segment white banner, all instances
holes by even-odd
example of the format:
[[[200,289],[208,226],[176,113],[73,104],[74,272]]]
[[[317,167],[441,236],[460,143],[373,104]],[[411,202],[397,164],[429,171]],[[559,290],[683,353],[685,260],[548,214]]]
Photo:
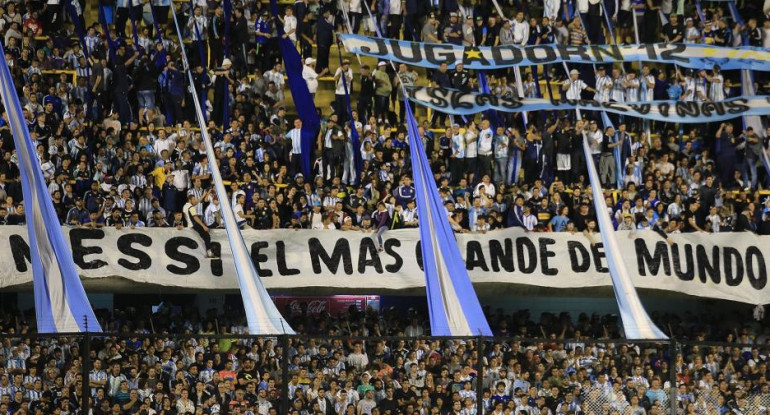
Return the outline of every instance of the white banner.
[[[452,89],[422,86],[407,87],[408,97],[414,102],[441,112],[458,115],[470,115],[489,110],[505,112],[530,112],[546,110],[553,111],[572,111],[577,110],[600,111],[658,121],[678,123],[704,123],[730,120],[742,116],[766,116],[770,114],[770,97],[760,96],[740,96],[717,102],[661,101],[617,103],[613,102],[600,102],[593,100],[584,100],[532,98],[520,99],[513,97],[502,97],[486,93],[466,93]],[[755,128],[755,131],[764,131],[764,128]]]
[[[419,264],[419,231],[414,229],[385,232],[384,252],[379,252],[371,234],[355,231],[284,230],[244,231],[244,238],[267,289],[289,289],[338,288],[340,293],[366,290],[372,294],[382,291],[424,287],[425,279]],[[73,258],[88,289],[127,291],[143,289],[142,284],[205,290],[238,290],[238,285],[224,230],[213,231],[213,239],[222,249],[222,259],[206,259],[201,239],[191,230],[162,229],[64,228],[65,236],[73,248]],[[767,285],[767,266],[770,259],[770,237],[748,233],[684,234],[671,237],[675,244],[670,245],[653,231],[618,233],[620,249],[636,287],[757,304],[768,303],[770,289]],[[593,246],[582,234],[526,232],[518,227],[479,234],[458,234],[457,238],[472,280],[477,284],[516,284],[555,288],[611,287],[611,282],[601,242]],[[1,226],[0,232],[0,281],[0,289],[32,282],[25,226]],[[131,283],[114,285],[117,277]]]
[[[710,45],[676,43],[676,44],[604,45],[579,46],[546,44],[523,47],[511,44],[492,47],[480,47],[412,42],[349,34],[342,34],[340,37],[345,48],[348,52],[426,68],[439,68],[443,62],[453,69],[457,61],[463,62],[465,69],[484,70],[520,66],[528,66],[566,62],[602,64],[621,62],[633,62],[642,61],[675,64],[681,67],[700,69],[709,69],[718,64],[722,70],[745,69],[765,71],[770,70],[770,51],[755,47],[722,47]]]

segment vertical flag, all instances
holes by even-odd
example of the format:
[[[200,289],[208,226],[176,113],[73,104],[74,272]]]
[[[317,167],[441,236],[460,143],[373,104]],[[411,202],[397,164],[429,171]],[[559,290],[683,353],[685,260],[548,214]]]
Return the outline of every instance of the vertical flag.
[[[667,337],[652,321],[641,303],[625,263],[624,263],[605,201],[595,164],[594,164],[587,138],[583,136],[583,149],[587,162],[587,166],[598,224],[612,281],[613,288],[618,305],[625,335],[627,339],[667,339]]]
[[[280,51],[283,57],[284,65],[287,74],[289,86],[298,115],[302,122],[301,138],[302,146],[302,168],[303,174],[306,178],[311,176],[311,156],[313,143],[320,128],[320,121],[313,98],[302,75],[303,67],[299,53],[291,40],[282,37],[283,31],[281,26],[277,24]],[[277,0],[271,0],[270,3],[273,16],[277,21],[278,13]],[[359,151],[355,147],[353,151]]]
[[[7,63],[4,49],[0,47],[0,92],[8,117],[17,153],[27,218],[28,237],[30,248],[30,259],[32,266],[37,328],[40,333],[56,333],[89,331],[102,332],[77,273],[70,249],[66,242],[36,156],[35,145],[30,136]]]
[[[212,166],[211,173],[216,192],[219,197],[222,215],[232,254],[247,319],[249,334],[258,335],[294,334],[293,330],[284,320],[272,301],[260,278],[252,261],[250,253],[242,236],[222,179],[212,142],[208,133],[192,75],[186,53],[182,47],[182,57],[192,92],[191,94],[197,118],[200,124],[202,140],[204,144],[209,165]],[[180,45],[183,40],[176,14],[172,13]]]
[[[446,217],[446,211],[439,195],[423,145],[418,133],[418,125],[410,105],[405,105],[410,153],[414,178],[418,211],[421,249],[425,276],[431,327],[431,334],[435,336],[474,336],[478,335],[491,336],[492,334],[470,280],[451,227]]]
[[[439,194],[421,138],[418,133],[418,126],[411,105],[405,105],[405,109],[409,147],[418,212],[420,236],[420,245],[426,281],[426,288],[432,336],[491,336],[492,334],[470,280],[451,227],[446,216],[446,211]],[[363,2],[370,19],[376,22],[367,3]],[[375,25],[378,37],[382,37],[379,27]],[[405,96],[407,96],[405,85],[401,84]],[[391,61],[391,66],[396,69]]]

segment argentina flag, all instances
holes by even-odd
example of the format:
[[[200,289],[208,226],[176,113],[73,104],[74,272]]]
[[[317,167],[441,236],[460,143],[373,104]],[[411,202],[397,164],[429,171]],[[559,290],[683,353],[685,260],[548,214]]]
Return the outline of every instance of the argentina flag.
[[[591,154],[591,150],[587,138],[583,135],[583,148],[587,163],[586,163],[590,181],[597,222],[601,236],[614,292],[619,309],[626,339],[664,339],[668,338],[652,321],[643,306],[634,286],[629,272],[624,262],[605,200],[600,182],[598,173]]]
[[[492,334],[470,280],[463,259],[448,220],[446,211],[439,195],[423,145],[418,133],[418,126],[411,108],[408,104],[405,109],[407,121],[409,144],[416,194],[419,222],[421,250],[426,283],[431,330],[432,336],[491,336]]]
[[[23,192],[33,277],[36,316],[38,333],[48,333],[101,332],[101,328],[96,318],[83,288],[73,261],[71,252],[63,234],[43,177],[41,168],[35,153],[35,147],[28,130],[9,69],[4,50],[0,46],[0,92],[12,133],[16,149]]]
[[[212,167],[211,174],[215,189],[220,201],[220,208],[233,258],[237,278],[245,310],[249,334],[257,335],[296,334],[283,318],[271,299],[258,274],[240,230],[223,182],[220,170]],[[190,69],[186,53],[182,47],[182,55],[192,94],[191,94],[197,118],[200,124],[202,141],[205,147],[209,165],[214,166],[218,165],[212,141],[205,126],[204,118],[201,106]],[[172,13],[179,42],[184,43],[175,13]]]

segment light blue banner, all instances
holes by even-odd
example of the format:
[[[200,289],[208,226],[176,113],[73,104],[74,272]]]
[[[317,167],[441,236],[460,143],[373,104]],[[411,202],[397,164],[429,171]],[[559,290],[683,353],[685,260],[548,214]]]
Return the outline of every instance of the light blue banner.
[[[704,123],[728,120],[744,116],[757,116],[770,115],[770,97],[751,96],[747,97],[738,97],[719,102],[656,101],[629,103],[602,103],[591,100],[576,100],[554,101],[546,99],[520,99],[501,97],[480,93],[465,93],[450,89],[419,86],[421,87],[408,87],[408,95],[413,102],[443,112],[456,115],[468,115],[490,110],[505,112],[541,111],[545,110],[560,111],[586,110],[603,111],[650,120],[684,123]]]
[[[5,56],[5,52],[0,46],[0,92],[3,104],[6,110],[17,154],[23,193],[32,268],[37,330],[41,333],[101,332],[101,328],[95,316],[84,290],[74,263],[69,246],[63,235],[36,153],[36,147],[30,136],[17,93]]]
[[[437,68],[444,62],[452,69],[457,62],[462,62],[466,69],[483,70],[519,66],[528,66],[566,62],[592,64],[642,61],[675,64],[681,67],[701,69],[709,69],[718,64],[723,70],[746,69],[770,71],[770,51],[761,48],[749,47],[731,48],[697,44],[678,44],[602,45],[576,46],[550,44],[522,47],[511,45],[492,47],[477,47],[442,44],[421,43],[346,34],[341,34],[341,38],[344,46],[348,52],[427,68]]]

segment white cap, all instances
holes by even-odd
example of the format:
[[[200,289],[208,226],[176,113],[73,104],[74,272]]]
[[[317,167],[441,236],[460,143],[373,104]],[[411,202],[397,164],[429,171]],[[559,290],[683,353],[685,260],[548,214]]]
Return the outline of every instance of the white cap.
[[[230,59],[225,58],[222,62],[222,66],[224,67],[228,66],[232,66],[232,63]]]
[[[581,73],[576,69],[574,69],[570,71],[570,75],[578,75]]]
[[[305,59],[305,65],[309,65],[314,63],[317,61],[314,58],[310,57],[309,57]]]
[[[386,66],[386,62],[384,61],[379,61],[378,64],[378,66]]]

